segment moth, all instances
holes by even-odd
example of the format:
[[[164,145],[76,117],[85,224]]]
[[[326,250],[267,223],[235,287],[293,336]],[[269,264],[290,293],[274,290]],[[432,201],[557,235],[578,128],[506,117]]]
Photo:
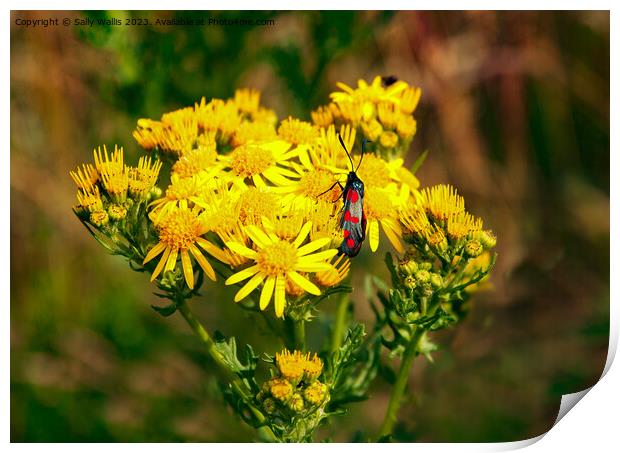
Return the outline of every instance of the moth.
[[[367,220],[363,209],[364,193],[364,184],[356,173],[360,166],[364,155],[364,150],[367,140],[364,139],[362,145],[362,152],[359,163],[355,169],[350,154],[345,145],[339,133],[338,135],[339,141],[346,153],[351,165],[351,170],[348,174],[344,188],[338,180],[328,191],[338,184],[342,191],[343,209],[340,221],[340,227],[343,233],[343,240],[338,249],[340,254],[343,254],[349,257],[355,257],[359,252],[365,237]]]

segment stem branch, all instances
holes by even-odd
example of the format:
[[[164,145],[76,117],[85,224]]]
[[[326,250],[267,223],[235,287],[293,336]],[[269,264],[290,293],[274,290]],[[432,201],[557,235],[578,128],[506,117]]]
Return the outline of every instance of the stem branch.
[[[332,355],[340,347],[343,339],[344,333],[346,326],[347,317],[347,313],[350,301],[348,293],[344,293],[341,298],[338,305],[332,334],[331,349]]]

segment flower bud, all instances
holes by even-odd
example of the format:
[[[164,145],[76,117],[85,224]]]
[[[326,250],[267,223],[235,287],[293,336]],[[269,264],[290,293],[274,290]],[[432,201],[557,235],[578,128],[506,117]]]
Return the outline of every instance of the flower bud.
[[[270,392],[273,397],[279,400],[284,402],[288,400],[292,396],[293,392],[293,388],[292,384],[288,381],[284,379],[280,378],[273,378],[268,381],[269,385]]]
[[[262,404],[264,409],[267,414],[272,414],[276,411],[277,407],[277,405],[276,401],[272,398],[266,398],[263,402]]]
[[[415,134],[417,129],[417,125],[415,119],[410,116],[404,116],[399,119],[397,126],[397,132],[400,137],[405,140],[412,138]]]
[[[464,248],[465,254],[469,257],[474,258],[478,256],[482,253],[483,249],[483,247],[480,241],[476,239],[472,239],[466,243]]]
[[[381,135],[379,140],[381,145],[385,148],[393,148],[397,146],[398,142],[398,137],[394,132],[390,131],[384,131]]]
[[[109,220],[109,217],[107,212],[102,210],[98,210],[93,212],[90,214],[90,223],[91,223],[97,227],[100,228],[107,224]]]
[[[420,270],[415,273],[415,277],[417,281],[421,283],[425,283],[430,281],[430,277],[431,273],[426,270]]]
[[[496,246],[497,240],[495,234],[490,230],[483,230],[485,231],[480,231],[477,236],[477,238],[485,249],[489,249],[494,247]]]
[[[418,265],[420,269],[430,271],[432,268],[432,263],[430,262],[422,262]]]
[[[437,273],[431,273],[430,278],[430,283],[432,287],[436,289],[442,287],[443,283],[443,280],[441,275]]]
[[[149,194],[151,199],[157,199],[161,197],[162,195],[162,189],[157,186],[153,186],[150,191]]]
[[[398,271],[403,275],[412,275],[418,270],[418,266],[416,262],[410,259],[409,259],[404,258],[399,261]]]
[[[442,230],[437,230],[428,236],[427,239],[429,245],[437,250],[444,252],[448,249],[448,243],[444,233]]]
[[[364,134],[367,139],[371,141],[375,141],[379,138],[383,131],[383,129],[380,123],[376,119],[372,119],[371,121],[366,123],[362,123],[362,129]]]
[[[113,221],[117,221],[121,220],[125,218],[127,214],[127,210],[124,206],[120,205],[113,204],[108,207],[108,212],[109,216]]]
[[[296,412],[300,412],[303,411],[304,407],[304,400],[301,394],[297,393],[295,393],[288,402],[288,405],[290,409]]]
[[[323,403],[328,392],[327,386],[319,381],[316,381],[313,383],[304,390],[304,397],[306,401],[312,405],[317,406]]]
[[[406,287],[410,289],[415,289],[417,285],[416,280],[413,276],[410,275],[405,278],[403,284],[404,282],[405,287]]]

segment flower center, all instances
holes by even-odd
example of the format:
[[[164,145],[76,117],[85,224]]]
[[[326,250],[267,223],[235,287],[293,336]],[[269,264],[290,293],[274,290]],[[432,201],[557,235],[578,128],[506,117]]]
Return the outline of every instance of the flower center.
[[[364,205],[366,212],[367,218],[382,219],[393,217],[395,214],[395,208],[387,194],[378,190],[371,190],[366,192],[365,196]]]
[[[231,167],[236,175],[246,177],[261,173],[275,163],[275,160],[271,152],[265,149],[255,146],[241,146],[234,150],[232,154],[232,160]]]
[[[166,198],[173,200],[180,200],[187,199],[195,195],[196,191],[196,186],[194,178],[183,178],[175,181],[170,185],[166,191]]]
[[[331,193],[324,193],[335,183],[331,173],[325,170],[320,169],[315,171],[304,174],[300,180],[299,185],[301,194],[313,199],[317,199],[323,193],[326,201],[331,201],[335,199]],[[330,192],[339,191],[339,189],[333,186]]]
[[[200,147],[187,151],[173,166],[173,172],[183,178],[186,178],[198,173],[209,168],[215,164],[217,157],[217,153],[214,147],[204,147],[200,146]]]
[[[162,220],[158,227],[159,231],[159,237],[160,241],[172,249],[188,249],[202,233],[203,228],[201,223],[195,213],[188,210],[181,209],[179,210],[171,210],[169,214]]]
[[[359,172],[358,171],[360,178],[366,186],[377,187],[386,187],[390,182],[389,171],[384,161],[375,155],[369,154],[364,156]]]
[[[278,134],[284,139],[295,144],[303,144],[301,143],[312,144],[317,140],[319,135],[318,130],[312,124],[290,117],[283,121],[278,129]]]
[[[247,225],[251,224],[260,225],[262,216],[266,216],[268,218],[272,218],[274,213],[278,212],[278,200],[275,194],[268,192],[264,192],[256,188],[250,188],[242,194],[238,201],[239,219],[243,225]]]
[[[293,269],[297,261],[296,248],[288,242],[281,241],[270,245],[258,251],[258,255],[256,261],[261,271],[269,276],[277,276],[286,273],[288,270]]]

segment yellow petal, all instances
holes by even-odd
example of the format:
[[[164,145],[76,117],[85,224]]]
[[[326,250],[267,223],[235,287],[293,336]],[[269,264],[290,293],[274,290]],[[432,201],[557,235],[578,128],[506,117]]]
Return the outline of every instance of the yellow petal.
[[[165,264],[166,263],[170,253],[170,249],[166,248],[163,254],[152,275],[150,281],[154,281],[160,273],[162,270]]]
[[[195,240],[197,244],[211,255],[220,261],[228,264],[228,259],[222,250],[218,247],[212,243],[200,237]]]
[[[303,256],[321,248],[331,242],[331,238],[320,238],[305,245],[297,249],[297,256]]]
[[[261,177],[260,174],[256,174],[251,176],[254,183],[257,188],[263,188],[267,187],[265,183]]]
[[[216,281],[215,273],[213,268],[200,251],[196,246],[192,245],[189,250],[192,254],[205,273],[212,281]]]
[[[339,251],[336,249],[330,249],[328,250],[297,258],[299,263],[314,263],[318,261],[321,261],[329,259],[336,255]]]
[[[238,242],[226,242],[226,245],[230,250],[239,255],[246,258],[252,259],[256,258],[257,254],[255,251]]]
[[[300,246],[306,238],[311,230],[312,222],[308,221],[302,227],[299,234],[295,240],[294,240],[293,244],[296,248]]]
[[[178,255],[178,249],[172,249],[169,256],[163,271],[170,271],[175,269],[176,263]]]
[[[275,290],[275,312],[277,317],[283,318],[284,314],[284,309],[286,304],[285,293],[286,282],[285,281],[285,277],[281,276],[276,277]]]
[[[295,283],[309,293],[316,295],[320,295],[321,293],[320,289],[306,278],[298,273],[294,271],[290,271],[286,274],[291,278],[291,280]]]
[[[404,253],[404,248],[401,242],[398,234],[396,231],[396,226],[387,221],[381,221],[381,225],[388,239],[396,250],[400,253]]]
[[[267,234],[255,225],[250,225],[245,228],[246,232],[252,241],[260,248],[264,248],[268,245],[272,244],[273,241],[269,238]]]
[[[295,271],[310,272],[316,272],[325,271],[331,269],[331,264],[324,262],[312,262],[308,263],[298,263],[295,267]]]
[[[237,293],[234,298],[234,302],[239,302],[248,295],[255,289],[256,289],[261,282],[265,279],[265,274],[259,273],[251,278]]]
[[[274,291],[275,281],[275,277],[268,277],[264,285],[261,293],[259,305],[261,310],[265,310],[267,306],[268,306]]]
[[[165,248],[166,247],[164,243],[160,242],[152,248],[147,254],[143,262],[143,264],[145,264],[161,253]]]
[[[193,269],[191,264],[191,260],[187,251],[188,250],[181,250],[181,258],[182,266],[185,278],[189,288],[192,289],[194,288],[194,280]]]
[[[371,249],[374,253],[377,250],[379,242],[379,225],[376,219],[374,219],[369,222],[369,241]]]
[[[259,270],[259,265],[254,265],[236,273],[231,276],[226,280],[225,285],[231,285],[247,279],[251,277],[256,274]]]

